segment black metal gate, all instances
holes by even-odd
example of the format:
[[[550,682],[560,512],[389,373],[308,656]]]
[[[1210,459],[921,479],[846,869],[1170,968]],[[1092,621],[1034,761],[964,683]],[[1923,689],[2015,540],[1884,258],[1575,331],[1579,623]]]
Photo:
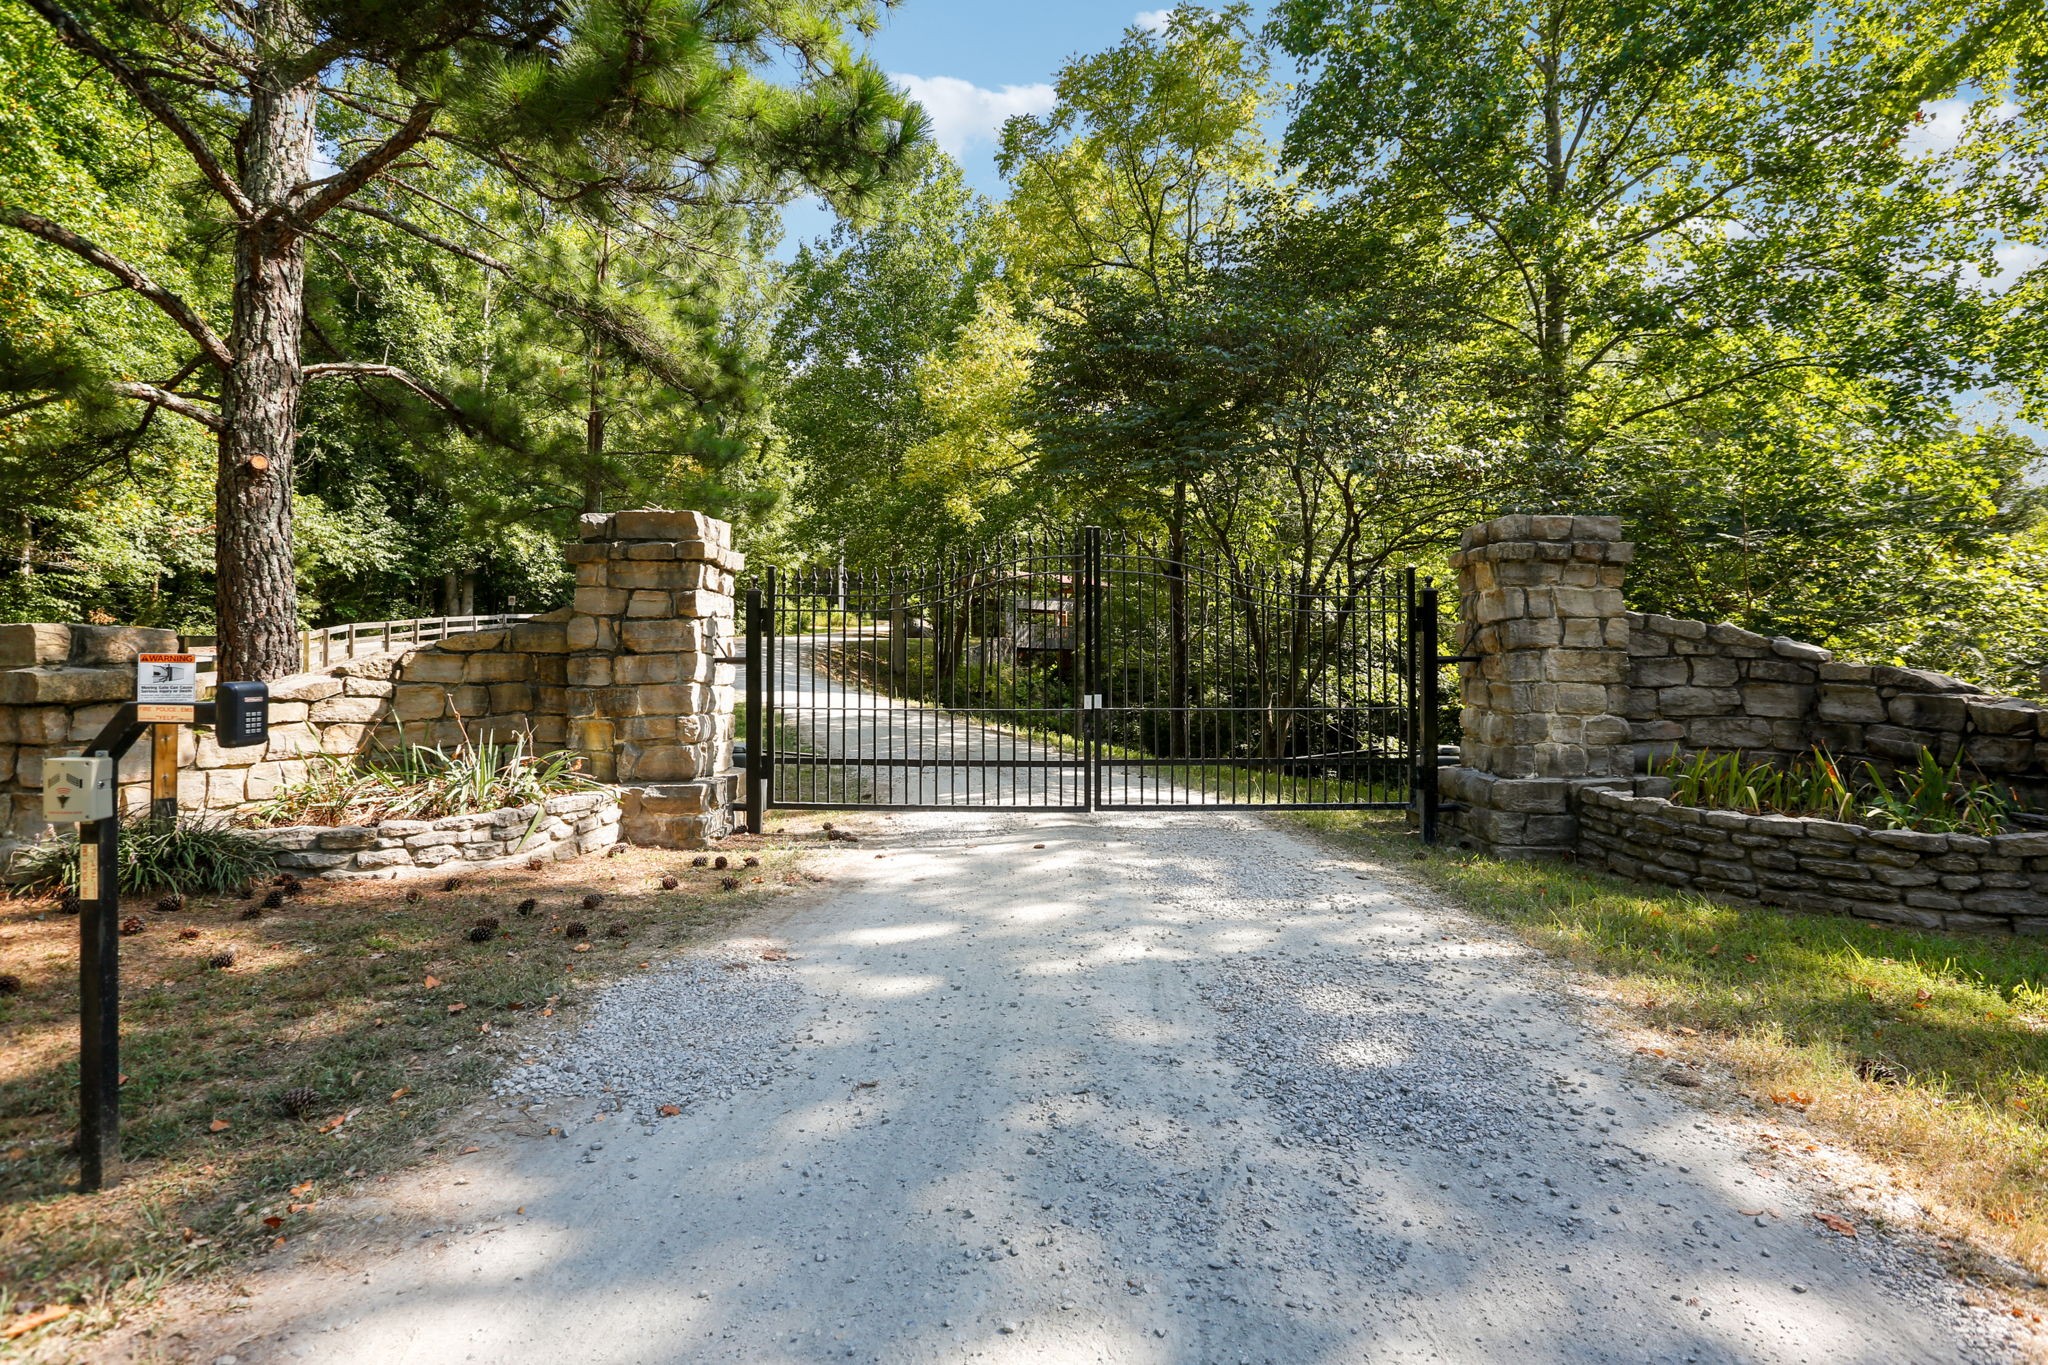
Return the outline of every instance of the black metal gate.
[[[750,824],[758,829],[767,808],[968,808],[1073,810],[1193,807],[1416,809],[1431,795],[1434,698],[1434,612],[1423,613],[1413,572],[1321,585],[1226,560],[1171,556],[1088,528],[1069,542],[1020,543],[910,567],[767,569],[748,594],[746,738]]]

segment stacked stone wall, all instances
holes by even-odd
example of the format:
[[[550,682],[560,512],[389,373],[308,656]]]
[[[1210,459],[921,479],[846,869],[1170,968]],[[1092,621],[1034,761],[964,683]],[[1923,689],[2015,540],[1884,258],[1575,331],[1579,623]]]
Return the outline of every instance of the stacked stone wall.
[[[1577,794],[1579,860],[1632,879],[1805,911],[1837,913],[1925,928],[2009,932],[2048,937],[2048,832],[2017,832],[1990,837],[1874,829],[1822,819],[1680,807],[1658,793],[1654,778],[1634,792],[1587,790]]]
[[[727,524],[698,514],[648,510],[584,517],[581,541],[566,548],[579,580],[573,606],[511,626],[347,662],[271,683],[270,737],[265,745],[223,750],[206,730],[182,728],[178,796],[181,809],[244,814],[306,777],[315,763],[413,742],[445,747],[525,736],[541,751],[569,748],[583,753],[591,776],[622,785],[617,800],[628,838],[657,846],[698,847],[730,831],[738,784],[732,763],[733,670],[723,660],[732,642],[734,576],[743,566]],[[161,630],[17,624],[0,626],[0,791],[7,799],[0,854],[51,833],[41,810],[42,759],[80,751],[134,694],[136,653],[176,651],[179,637]],[[124,809],[146,809],[151,800],[149,745],[137,744],[120,768]]]
[[[258,831],[258,837],[278,850],[278,866],[329,879],[398,879],[567,859],[610,847],[619,840],[622,823],[621,803],[613,791],[592,791],[559,795],[539,804],[432,820],[388,820],[372,826],[293,826]]]
[[[1884,768],[1911,766],[1927,751],[1946,764],[1961,757],[1972,774],[2013,786],[2032,804],[2048,801],[2048,705],[1994,694],[1944,674],[1908,668],[1836,661],[1826,649],[1781,637],[1773,639],[1728,625],[1630,612],[1628,715],[1640,759],[1677,752],[1738,751],[1757,757],[1792,759],[1819,747],[1855,768],[1867,761]]]

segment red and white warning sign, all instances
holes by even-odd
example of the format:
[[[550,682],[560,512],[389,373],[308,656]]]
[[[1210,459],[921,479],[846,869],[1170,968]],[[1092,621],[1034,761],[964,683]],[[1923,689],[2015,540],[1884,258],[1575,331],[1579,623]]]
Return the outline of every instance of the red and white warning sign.
[[[137,681],[136,702],[147,705],[191,705],[197,702],[197,656],[190,654],[161,654],[143,653],[137,655]]]

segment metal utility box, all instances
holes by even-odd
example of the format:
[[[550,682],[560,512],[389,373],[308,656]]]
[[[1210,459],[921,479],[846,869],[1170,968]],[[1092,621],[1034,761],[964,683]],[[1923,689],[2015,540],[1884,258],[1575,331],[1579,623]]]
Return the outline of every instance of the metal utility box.
[[[113,819],[117,799],[116,766],[114,759],[103,757],[53,758],[43,761],[43,793],[45,818],[53,822],[74,822]]]
[[[261,682],[225,682],[218,685],[215,692],[216,713],[215,717],[216,743],[222,748],[250,747],[267,743],[269,699],[267,685]]]

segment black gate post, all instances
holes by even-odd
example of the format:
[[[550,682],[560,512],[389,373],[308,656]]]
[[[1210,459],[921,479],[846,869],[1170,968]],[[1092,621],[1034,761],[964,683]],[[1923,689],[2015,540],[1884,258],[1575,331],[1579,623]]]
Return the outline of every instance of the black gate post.
[[[1438,842],[1439,790],[1438,739],[1441,657],[1439,650],[1439,590],[1426,581],[1419,595],[1414,632],[1416,652],[1419,656],[1417,733],[1415,785],[1421,839],[1426,845]]]
[[[762,589],[757,585],[749,588],[746,597],[746,649],[745,660],[747,765],[745,770],[747,823],[749,834],[764,835],[766,820],[766,756],[763,746],[763,717],[766,703],[763,668],[763,617],[764,605]]]
[[[1085,810],[1094,811],[1101,805],[1101,744],[1102,667],[1100,622],[1104,605],[1101,595],[1107,590],[1103,578],[1100,526],[1084,527],[1081,545],[1081,569],[1078,593],[1081,602],[1080,641],[1082,648],[1082,780]]]
[[[120,1116],[118,924],[120,918],[118,878],[118,812],[110,819],[86,822],[80,825],[80,984],[81,988],[80,1123],[78,1138],[82,1192],[96,1192],[118,1177]]]

